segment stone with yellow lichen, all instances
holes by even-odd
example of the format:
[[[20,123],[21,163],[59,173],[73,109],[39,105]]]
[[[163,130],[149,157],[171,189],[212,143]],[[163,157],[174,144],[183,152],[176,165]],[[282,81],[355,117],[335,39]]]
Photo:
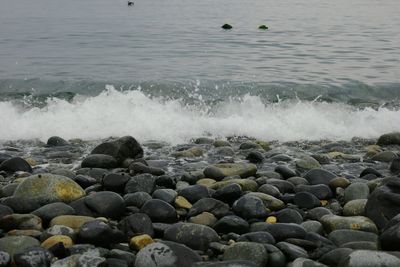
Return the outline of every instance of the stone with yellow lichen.
[[[339,216],[331,214],[322,216],[319,220],[322,224],[326,232],[329,233],[335,230],[344,229],[358,230],[375,233],[378,233],[378,229],[374,222],[370,219],[366,217],[362,216]]]
[[[179,196],[175,198],[175,207],[177,208],[181,208],[188,209],[192,208],[192,204],[185,198],[181,196]]]
[[[274,224],[277,223],[277,218],[274,216],[269,216],[266,220],[266,222],[270,224]]]
[[[25,161],[31,166],[36,166],[37,165],[37,161],[35,159],[31,158],[26,158]]]
[[[44,241],[42,242],[41,246],[46,249],[48,249],[52,247],[58,243],[62,243],[63,244],[65,248],[69,248],[73,246],[74,245],[73,241],[69,236],[61,235],[55,235],[48,238]]]
[[[199,180],[195,183],[201,185],[203,185],[209,187],[213,184],[217,182],[213,179],[208,178],[204,178]]]
[[[137,236],[131,238],[130,241],[130,246],[131,248],[136,250],[140,250],[150,244],[154,243],[154,241],[149,235],[145,234]]]
[[[56,202],[70,202],[78,199],[85,196],[85,191],[75,182],[71,179],[65,176],[49,174],[43,174],[33,175],[26,178],[22,181],[15,191],[13,196],[16,197],[28,199],[39,202],[42,205],[49,203]]]

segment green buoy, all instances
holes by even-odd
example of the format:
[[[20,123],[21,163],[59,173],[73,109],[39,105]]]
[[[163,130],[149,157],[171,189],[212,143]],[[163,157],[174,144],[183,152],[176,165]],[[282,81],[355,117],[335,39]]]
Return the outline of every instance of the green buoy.
[[[264,25],[261,25],[257,28],[263,30],[268,30],[268,26],[267,26],[263,24]]]
[[[229,24],[224,24],[224,26],[223,24],[221,28],[225,29],[225,30],[234,28]]]

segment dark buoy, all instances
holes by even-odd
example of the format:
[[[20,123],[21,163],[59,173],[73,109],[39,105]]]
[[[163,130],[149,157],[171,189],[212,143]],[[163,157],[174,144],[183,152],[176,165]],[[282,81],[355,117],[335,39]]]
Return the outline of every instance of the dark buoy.
[[[133,6],[134,4],[134,2],[130,1],[128,1],[128,6]]]
[[[221,28],[225,29],[225,30],[234,28],[229,24],[224,24],[224,26],[223,24]]]
[[[264,25],[261,25],[257,28],[263,30],[268,30],[268,26]]]

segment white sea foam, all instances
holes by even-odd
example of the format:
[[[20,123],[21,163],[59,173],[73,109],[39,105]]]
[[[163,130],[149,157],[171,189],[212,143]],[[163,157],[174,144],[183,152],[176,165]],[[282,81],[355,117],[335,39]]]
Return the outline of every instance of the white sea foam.
[[[306,102],[302,101],[286,103],[284,102],[265,105],[258,96],[246,96],[239,100],[227,100],[207,112],[198,107],[184,104],[178,100],[157,99],[149,97],[137,90],[122,92],[110,88],[97,96],[91,97],[77,97],[71,102],[59,99],[48,99],[46,105],[41,108],[24,109],[10,102],[0,102],[0,114],[3,123],[0,128],[0,140],[9,140],[38,138],[45,141],[49,136],[57,135],[68,139],[72,138],[95,139],[115,136],[132,135],[141,141],[150,140],[161,140],[176,144],[206,134],[217,137],[237,135],[245,135],[267,140],[282,140],[280,141],[329,139],[336,140],[348,140],[355,136],[370,138],[377,137],[381,134],[400,130],[400,111],[383,108],[376,110],[368,108],[361,110],[357,110],[348,105],[336,103]]]

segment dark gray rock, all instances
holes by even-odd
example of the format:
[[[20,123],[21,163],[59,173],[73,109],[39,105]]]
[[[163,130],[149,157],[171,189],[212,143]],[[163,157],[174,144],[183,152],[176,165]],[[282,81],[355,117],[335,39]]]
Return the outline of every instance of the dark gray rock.
[[[241,218],[237,216],[233,215],[230,215],[223,217],[215,223],[213,227],[216,232],[225,234],[233,232],[233,233],[242,234],[246,233],[249,229],[249,225],[248,222]]]
[[[195,267],[236,267],[255,267],[259,266],[255,263],[251,261],[243,260],[230,260],[228,261],[224,261],[211,263],[203,265],[196,265],[192,267]]]
[[[273,178],[266,180],[266,184],[269,184],[274,186],[277,187],[282,194],[286,193],[290,193],[294,192],[294,190],[295,186],[290,182],[286,180],[282,180]]]
[[[393,217],[387,224],[379,238],[381,243],[382,249],[387,250],[400,250],[400,215],[396,215],[398,216]]]
[[[283,165],[280,165],[276,167],[274,171],[282,175],[283,178],[286,179],[296,176],[297,176],[297,173],[293,170],[288,167]]]
[[[267,217],[268,213],[268,211],[265,206],[263,202],[260,198],[253,196],[246,196],[246,195],[236,200],[232,207],[232,208],[235,213],[236,214],[241,217],[246,219],[257,218],[263,218]]]
[[[295,187],[295,192],[308,192],[312,194],[321,200],[326,200],[332,198],[333,195],[331,190],[329,186],[322,184],[318,185],[299,185]]]
[[[203,198],[209,198],[211,194],[207,187],[202,185],[193,185],[184,188],[178,191],[178,195],[185,197],[189,202],[193,204],[194,203]]]
[[[168,203],[161,200],[155,199],[153,199],[148,201],[142,206],[141,211],[142,213],[146,213],[151,219],[153,222],[157,222],[172,223],[177,221],[178,220],[177,213],[174,207],[169,204]]]
[[[264,162],[263,161],[264,159],[263,154],[258,151],[251,151],[247,156],[246,158],[249,162],[257,164],[258,163]]]
[[[313,169],[307,172],[304,176],[304,177],[311,185],[315,185],[322,184],[329,185],[329,182],[333,179],[337,177],[335,174],[326,170],[317,168],[318,169]]]
[[[297,258],[307,258],[309,257],[307,251],[300,247],[289,243],[287,242],[280,242],[276,244],[276,248],[277,247],[284,253],[287,258],[291,261],[295,260]]]
[[[308,192],[298,192],[300,193],[296,193],[294,197],[294,202],[297,206],[301,208],[310,209],[321,206],[321,204],[318,198],[314,195]]]
[[[400,132],[394,132],[390,133],[384,134],[380,136],[377,142],[378,145],[400,145]]]
[[[324,207],[317,207],[310,210],[308,210],[307,215],[306,217],[310,219],[319,221],[323,216],[333,214],[332,211]]]
[[[395,174],[399,174],[400,172],[400,157],[393,159],[391,163],[389,168],[391,172]]]
[[[87,244],[92,244],[96,246],[103,247],[108,247],[112,244],[118,243],[124,241],[124,236],[122,232],[118,230],[113,229],[106,223],[102,221],[98,220],[93,220],[95,221],[90,221],[83,224],[79,230],[78,235],[78,239],[80,243]]]
[[[125,193],[145,192],[151,194],[155,190],[156,182],[156,177],[150,174],[141,174],[130,178],[125,187]]]
[[[250,228],[250,231],[253,232],[261,231],[265,231],[271,234],[277,242],[279,242],[285,240],[289,238],[297,238],[301,239],[305,237],[307,233],[303,227],[297,224],[289,223],[282,223],[270,224],[262,222],[256,222],[258,223],[253,223]]]
[[[122,197],[118,194],[114,192],[108,191],[101,191],[103,192],[98,192],[85,197],[85,203],[97,216],[115,219],[117,219],[123,216],[125,211],[125,203]]]
[[[287,208],[276,212],[275,215],[277,217],[277,221],[281,223],[293,223],[300,224],[303,222],[303,218],[301,214],[297,211],[293,209]]]
[[[109,169],[116,168],[118,165],[116,159],[111,156],[103,154],[93,154],[89,155],[82,161],[81,166],[83,168],[100,168]]]
[[[205,250],[208,248],[209,243],[217,241],[220,239],[217,233],[211,228],[207,226],[197,224],[187,223],[177,223],[167,228],[164,234],[164,239],[180,243],[186,245],[192,249]]]
[[[47,146],[51,147],[66,146],[70,145],[71,144],[64,139],[58,136],[51,136],[47,141]]]
[[[261,231],[259,232],[252,232],[244,234],[243,234],[236,240],[239,242],[253,242],[267,244],[275,244],[275,240],[273,236],[269,233],[267,232]]]
[[[230,206],[226,204],[221,201],[211,198],[205,198],[198,200],[192,207],[189,211],[187,216],[190,217],[195,216],[203,212],[208,212],[212,213],[215,217],[220,218],[226,215],[230,212]]]
[[[224,187],[215,191],[212,195],[213,198],[220,200],[226,203],[232,203],[239,198],[242,194],[242,190],[240,185],[233,183],[235,184],[231,184]]]
[[[112,249],[112,250],[108,252],[108,257],[111,258],[118,259],[122,260],[127,263],[128,267],[134,266],[134,265],[136,258],[135,254],[131,253],[131,252],[118,249]]]
[[[1,218],[6,215],[8,215],[13,213],[13,210],[9,207],[5,205],[1,205],[0,203],[0,218]]]
[[[109,155],[116,159],[120,165],[125,159],[130,158],[134,159],[143,157],[143,150],[139,143],[136,140],[136,139],[130,136],[125,136],[114,141],[106,142],[99,145],[92,150],[91,154],[104,154]]]
[[[338,248],[328,252],[322,256],[319,260],[321,262],[329,266],[339,267],[339,262],[343,259],[345,258],[353,252],[353,250],[349,248]]]
[[[276,186],[269,184],[265,184],[261,186],[260,186],[257,191],[263,193],[270,195],[276,198],[280,198],[281,196],[281,194],[279,190]]]
[[[14,157],[3,161],[0,165],[0,171],[13,172],[21,171],[26,172],[32,173],[32,169],[28,162],[27,162],[23,159],[19,157]]]
[[[147,214],[143,213],[136,213],[124,218],[124,219],[119,222],[118,227],[121,231],[123,231],[126,237],[130,238],[136,235],[147,234],[152,237],[154,237],[154,231],[151,219],[150,218]]]
[[[380,229],[384,228],[388,221],[392,219],[395,216],[400,213],[400,181],[398,181],[398,178],[390,178],[386,184],[377,188],[369,195],[367,203],[365,207],[365,215],[373,221],[377,226]]]
[[[140,162],[134,162],[130,164],[128,168],[131,172],[135,174],[148,173],[156,176],[160,176],[165,174],[165,171],[159,168],[153,167],[148,166]]]
[[[104,178],[102,180],[102,184],[105,190],[107,190],[117,192],[119,193],[124,191],[126,184],[130,179],[131,177],[128,175],[111,173],[104,176]]]
[[[14,254],[14,257],[13,257],[15,265],[19,267],[32,267],[36,266],[45,267],[50,267],[50,266],[53,256],[50,252],[43,248],[39,247],[32,247],[34,248],[29,248],[25,250],[22,252]]]
[[[141,208],[147,201],[152,199],[151,195],[145,192],[137,192],[133,193],[130,193],[123,196],[125,203],[126,206],[135,206],[139,208]]]
[[[47,224],[48,223],[54,218],[61,215],[73,215],[75,214],[75,210],[70,206],[62,202],[58,202],[54,203],[48,204],[32,212],[32,214],[36,215],[41,218],[43,222]]]
[[[286,265],[286,257],[281,250],[279,250],[276,246],[269,244],[264,244],[264,246],[266,249],[268,253],[268,265],[266,266],[281,267],[285,267]]]

